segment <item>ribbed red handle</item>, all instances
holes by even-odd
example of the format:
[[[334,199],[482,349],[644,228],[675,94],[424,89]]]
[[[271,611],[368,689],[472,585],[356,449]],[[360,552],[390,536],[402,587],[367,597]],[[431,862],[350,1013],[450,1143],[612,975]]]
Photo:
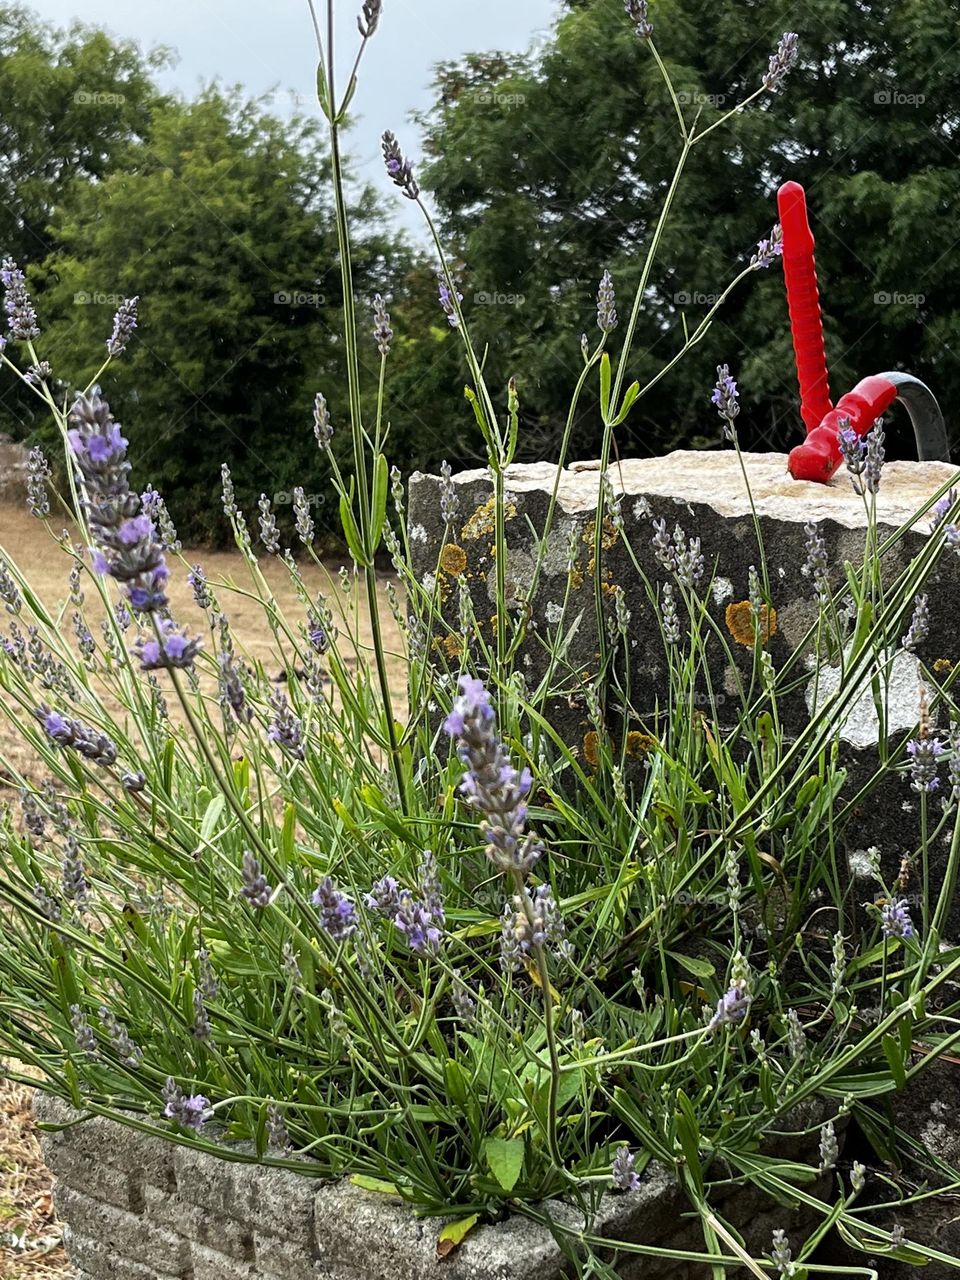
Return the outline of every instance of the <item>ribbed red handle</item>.
[[[788,180],[778,190],[778,207],[783,236],[782,257],[793,341],[801,398],[801,415],[808,432],[817,427],[832,408],[830,397],[822,321],[814,252],[815,242],[808,222],[805,194],[801,184]]]

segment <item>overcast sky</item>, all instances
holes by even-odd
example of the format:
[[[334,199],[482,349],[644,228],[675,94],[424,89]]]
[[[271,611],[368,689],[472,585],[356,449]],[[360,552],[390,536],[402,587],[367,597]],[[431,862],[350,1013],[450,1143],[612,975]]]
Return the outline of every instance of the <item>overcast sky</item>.
[[[241,84],[254,96],[275,89],[274,111],[287,114],[298,100],[307,109],[315,100],[315,49],[306,0],[27,0],[44,19],[63,26],[74,19],[105,27],[115,35],[136,39],[142,46],[171,45],[180,56],[176,68],[160,77],[164,86],[190,94],[212,79]],[[383,190],[396,194],[396,211],[407,220],[414,210],[383,178],[378,143],[383,129],[392,128],[415,156],[418,143],[408,113],[428,104],[432,64],[473,50],[524,50],[546,32],[558,6],[555,0],[385,0],[382,25],[369,47],[359,91],[352,108],[359,121],[349,139],[349,151]],[[362,0],[337,0],[340,58],[343,75],[357,43],[356,17]]]

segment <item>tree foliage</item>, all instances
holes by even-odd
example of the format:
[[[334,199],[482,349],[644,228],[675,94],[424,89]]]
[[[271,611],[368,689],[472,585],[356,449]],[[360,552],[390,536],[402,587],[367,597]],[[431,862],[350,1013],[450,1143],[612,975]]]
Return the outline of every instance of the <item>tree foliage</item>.
[[[629,373],[643,382],[656,374],[682,339],[682,316],[691,327],[776,218],[774,191],[788,177],[805,184],[815,222],[834,394],[840,395],[866,374],[902,367],[929,381],[948,407],[960,388],[960,319],[954,210],[960,193],[957,147],[960,119],[945,89],[960,73],[960,25],[955,9],[932,0],[865,0],[853,10],[841,0],[818,0],[801,7],[775,0],[731,4],[658,2],[651,6],[657,47],[674,77],[684,120],[704,124],[756,89],[783,29],[798,30],[801,60],[783,89],[726,126],[725,148],[694,148],[680,188],[679,211],[663,238],[639,330],[641,348]],[[529,448],[539,453],[560,428],[568,385],[578,366],[577,334],[592,325],[595,285],[604,267],[612,269],[625,310],[671,179],[681,139],[677,119],[654,64],[623,19],[621,0],[569,0],[552,38],[539,53],[523,58],[481,54],[438,69],[435,108],[423,118],[430,161],[425,177],[439,204],[444,232],[463,253],[471,311],[501,376],[520,376]],[[620,440],[621,450],[645,452],[717,439],[706,395],[716,363],[728,360],[742,375],[744,438],[760,447],[786,447],[800,431],[785,304],[780,282],[772,273],[729,301],[701,345],[639,404]],[[591,448],[596,424],[588,411],[579,427],[579,450]]]

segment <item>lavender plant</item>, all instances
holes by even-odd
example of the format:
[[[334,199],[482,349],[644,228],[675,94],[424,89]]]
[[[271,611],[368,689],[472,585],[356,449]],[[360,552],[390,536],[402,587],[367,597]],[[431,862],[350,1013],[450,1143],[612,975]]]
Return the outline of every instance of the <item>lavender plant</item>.
[[[61,402],[40,377],[41,320],[22,271],[4,259],[4,372],[23,381],[62,433],[75,538],[53,524],[50,468],[31,458],[30,506],[67,564],[68,604],[43,602],[14,558],[0,548],[0,716],[22,749],[9,767],[17,803],[0,810],[0,887],[7,941],[0,953],[0,1046],[78,1108],[215,1152],[241,1138],[231,1155],[309,1174],[377,1178],[422,1212],[492,1220],[507,1208],[543,1220],[545,1201],[566,1197],[586,1220],[575,1233],[562,1214],[551,1225],[580,1275],[615,1275],[594,1224],[604,1192],[637,1193],[657,1162],[687,1195],[714,1272],[745,1259],[734,1225],[724,1218],[730,1180],[760,1187],[775,1205],[801,1204],[813,1223],[806,1235],[776,1230],[766,1268],[799,1275],[830,1224],[866,1252],[906,1248],[883,1223],[889,1197],[866,1209],[863,1165],[843,1183],[842,1120],[918,1070],[913,1044],[940,1055],[956,1043],[958,953],[942,940],[960,860],[960,760],[951,675],[924,672],[930,692],[896,758],[882,758],[863,795],[892,776],[923,812],[923,843],[886,884],[879,857],[867,859],[876,890],[865,911],[840,866],[840,840],[853,815],[832,743],[849,702],[883,693],[896,659],[914,656],[928,632],[938,566],[957,546],[953,491],[935,496],[931,537],[916,556],[902,557],[903,530],[881,539],[874,524],[861,563],[837,579],[818,528],[809,526],[806,573],[817,619],[779,670],[765,650],[771,594],[762,541],[748,586],[753,675],[737,689],[737,725],[722,724],[698,699],[713,654],[734,660],[704,607],[713,551],[679,525],[655,522],[643,557],[628,544],[612,452],[615,431],[649,389],[695,346],[733,288],[780,257],[776,227],[647,386],[628,381],[637,322],[689,153],[762,94],[780,90],[800,50],[785,32],[755,92],[705,127],[684,110],[659,52],[647,4],[628,0],[623,18],[664,79],[677,124],[679,163],[627,306],[604,271],[558,460],[567,460],[582,399],[596,394],[604,420],[599,513],[589,534],[599,654],[582,692],[588,735],[574,744],[554,727],[556,708],[571,696],[569,594],[544,645],[545,677],[532,688],[520,660],[526,614],[509,589],[508,481],[520,427],[517,383],[500,395],[486,383],[456,279],[399,139],[383,135],[387,176],[423,212],[438,253],[439,308],[463,349],[470,405],[488,461],[496,616],[486,625],[453,556],[427,577],[414,573],[402,489],[386,458],[393,323],[380,296],[370,303],[379,367],[373,396],[361,376],[360,343],[340,161],[342,121],[369,41],[380,37],[390,13],[369,0],[359,13],[360,45],[346,86],[336,73],[332,0],[318,34],[320,107],[329,125],[343,284],[348,465],[334,457],[328,402],[318,389],[311,429],[331,467],[350,564],[318,600],[303,565],[321,572],[305,490],[295,491],[301,562],[282,547],[269,498],[259,501],[257,548],[225,468],[223,493],[243,579],[216,581],[183,553],[160,494],[131,491],[126,441],[100,389],[136,332],[136,298],[120,307],[96,378]],[[631,703],[622,660],[636,619],[602,574],[614,545],[627,554],[665,645],[664,706],[630,756],[612,747],[615,703]],[[820,662],[839,661],[836,684],[790,741],[778,717],[811,650]],[[407,678],[398,689],[385,636],[377,558],[384,548],[393,562]],[[848,467],[874,518],[884,447],[878,428],[866,445],[840,436]],[[280,675],[249,654],[230,610],[257,605]],[[806,1165],[759,1157],[762,1142],[800,1125],[811,1139]],[[711,399],[734,446],[741,389],[723,365]],[[446,465],[438,499],[445,539],[469,518]],[[532,599],[558,513],[559,472],[525,587]],[[939,893],[929,874],[928,847],[946,835],[952,851]],[[281,610],[260,557],[289,577],[298,609]],[[195,614],[173,617],[168,589],[175,575],[190,586]],[[655,1259],[665,1251],[637,1240],[616,1242],[620,1253]],[[911,1257],[943,1257],[913,1241]]]

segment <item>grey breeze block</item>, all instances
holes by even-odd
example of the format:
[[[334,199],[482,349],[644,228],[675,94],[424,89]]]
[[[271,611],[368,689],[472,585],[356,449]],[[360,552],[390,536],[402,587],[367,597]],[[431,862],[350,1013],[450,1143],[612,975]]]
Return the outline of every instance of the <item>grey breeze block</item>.
[[[700,537],[711,585],[705,603],[734,655],[730,665],[716,640],[711,641],[710,683],[697,688],[697,702],[725,728],[737,723],[739,681],[749,686],[754,642],[749,622],[749,567],[761,566],[750,493],[765,547],[775,618],[766,647],[776,668],[793,654],[816,619],[818,607],[810,580],[800,572],[807,555],[805,525],[815,523],[824,539],[833,582],[842,582],[844,562],[862,563],[867,527],[865,505],[842,470],[827,485],[791,479],[785,454],[742,454],[750,491],[734,451],[677,451],[662,457],[612,463],[609,476],[622,513],[625,538],[651,583],[665,580],[651,545],[652,520],[665,518],[669,532],[678,523],[688,537]],[[582,461],[562,470],[543,462],[508,467],[505,478],[506,608],[525,621],[516,663],[534,689],[547,671],[548,637],[573,631],[565,662],[555,674],[564,686],[551,709],[551,721],[567,742],[587,758],[591,729],[581,683],[597,670],[598,644],[593,582],[600,463]],[[474,614],[487,640],[493,639],[497,606],[491,478],[484,468],[453,476],[460,512],[449,529],[441,518],[441,477],[419,473],[410,478],[409,533],[416,575],[428,589],[437,589],[451,633],[435,640],[435,661],[459,666],[459,588],[468,587]],[[615,530],[605,520],[601,569],[609,614],[618,590],[629,613],[629,658],[619,660],[636,718],[607,726],[617,746],[620,732],[657,732],[656,708],[665,706],[667,663],[658,620],[643,582]],[[943,553],[927,586],[931,619],[929,636],[915,654],[900,649],[892,661],[886,724],[892,742],[916,726],[919,708],[920,662],[939,672],[960,663],[960,555]],[[903,777],[887,779],[855,816],[847,851],[853,873],[862,872],[864,849],[876,844],[892,877],[919,842],[919,805]],[[906,524],[946,484],[960,481],[958,469],[938,462],[891,462],[885,467],[876,505],[880,540]],[[869,687],[847,709],[838,729],[842,765],[849,771],[845,795],[855,796],[877,767],[880,726]],[[839,668],[822,665],[816,673],[807,652],[808,676],[780,705],[781,725],[789,741],[837,686]],[[917,522],[884,559],[886,581],[904,568],[930,537],[929,519]],[[533,584],[538,548],[555,488],[556,506],[535,590]],[[950,832],[930,854],[935,875],[944,864]],[[960,909],[954,908],[949,927],[960,932]],[[569,580],[571,588],[565,615],[561,609]]]
[[[101,1117],[85,1118],[58,1098],[38,1092],[34,1108],[40,1123],[69,1126],[41,1133],[44,1156],[55,1177],[54,1197],[70,1258],[81,1280],[560,1280],[572,1272],[549,1229],[519,1215],[475,1229],[450,1257],[439,1260],[436,1245],[444,1219],[418,1218],[400,1200],[359,1189],[347,1182],[325,1183],[295,1173],[224,1159],[150,1135]],[[664,1166],[652,1165],[637,1193],[604,1195],[591,1230],[607,1238],[676,1250],[703,1251],[703,1232],[673,1174]],[[719,1202],[721,1211],[737,1224],[752,1249],[767,1250],[775,1227],[800,1230],[800,1213],[776,1206],[749,1186],[731,1186]],[[703,1265],[622,1253],[616,1267],[623,1280],[698,1280],[709,1273]],[[570,1206],[552,1201],[542,1208],[556,1220],[578,1230],[583,1222]],[[812,1156],[818,1138],[791,1140],[793,1157]],[[727,1275],[747,1274],[731,1267]]]

